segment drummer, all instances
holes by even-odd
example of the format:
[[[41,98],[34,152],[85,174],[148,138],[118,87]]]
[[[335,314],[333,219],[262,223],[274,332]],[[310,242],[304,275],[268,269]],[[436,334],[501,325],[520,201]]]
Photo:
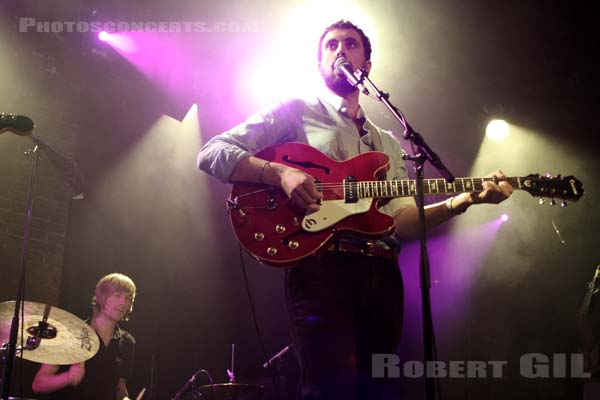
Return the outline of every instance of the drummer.
[[[135,284],[128,276],[118,273],[113,273],[105,276],[97,283],[92,301],[93,313],[91,320],[87,321],[99,336],[101,343],[98,353],[92,358],[86,362],[64,366],[42,364],[34,379],[32,388],[35,393],[51,393],[48,399],[57,399],[116,400],[129,399],[126,384],[126,380],[132,372],[135,341],[132,335],[118,327],[118,322],[126,319],[132,311],[136,290]]]

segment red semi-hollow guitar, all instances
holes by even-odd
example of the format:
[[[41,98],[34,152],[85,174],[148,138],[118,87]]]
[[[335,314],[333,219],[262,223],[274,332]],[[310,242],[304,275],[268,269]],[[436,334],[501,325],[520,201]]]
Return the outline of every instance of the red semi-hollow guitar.
[[[241,183],[235,184],[227,204],[231,221],[238,239],[248,252],[261,262],[278,267],[291,267],[304,258],[322,251],[338,234],[349,233],[367,238],[376,239],[390,234],[394,229],[394,218],[378,211],[378,207],[387,199],[398,197],[414,196],[416,192],[415,180],[379,180],[389,168],[389,157],[382,152],[367,152],[342,162],[334,161],[311,146],[299,143],[284,143],[264,149],[255,155],[259,158],[284,164],[301,170],[313,176],[317,187],[323,194],[320,210],[309,214],[302,208],[294,204],[280,188],[258,184]],[[535,196],[576,201],[583,195],[582,183],[573,176],[548,178],[534,174],[523,177],[509,177],[505,179],[516,189],[524,190]],[[452,183],[448,183],[443,179],[426,179],[424,183],[424,194],[452,194],[483,190],[482,182],[496,178],[458,178]]]

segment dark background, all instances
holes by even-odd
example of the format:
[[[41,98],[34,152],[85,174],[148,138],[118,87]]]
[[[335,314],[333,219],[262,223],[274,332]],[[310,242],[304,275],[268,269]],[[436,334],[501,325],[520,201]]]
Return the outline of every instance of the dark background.
[[[0,110],[32,116],[40,136],[77,161],[87,181],[86,199],[71,202],[56,170],[42,157],[40,182],[52,182],[39,190],[34,216],[39,213],[28,275],[28,300],[50,302],[85,318],[94,284],[102,275],[116,271],[132,276],[138,287],[135,312],[125,327],[137,338],[136,370],[129,384],[132,395],[147,386],[149,398],[170,398],[199,368],[209,370],[216,382],[226,382],[232,342],[236,348],[236,376],[241,382],[270,382],[261,365],[265,358],[254,325],[242,268],[243,259],[266,353],[273,354],[290,342],[282,286],[282,272],[262,266],[241,253],[228,222],[224,202],[230,188],[196,171],[194,158],[202,142],[242,120],[261,105],[242,100],[234,80],[253,48],[277,33],[275,21],[288,5],[264,2],[251,5],[226,1],[215,6],[153,1],[139,2],[106,1],[101,8],[74,1],[1,3],[0,56],[2,63]],[[507,360],[502,379],[457,379],[443,381],[447,399],[577,398],[580,381],[572,378],[526,379],[519,374],[519,357],[526,353],[577,353],[576,315],[598,260],[597,247],[599,162],[596,157],[598,124],[598,32],[592,10],[581,2],[377,1],[361,4],[376,23],[382,57],[372,78],[388,91],[414,127],[421,131],[457,176],[483,174],[500,167],[509,175],[550,172],[576,176],[585,184],[586,196],[566,208],[542,206],[522,191],[498,208],[483,206],[432,233],[432,300],[440,360]],[[247,19],[258,21],[258,33],[182,34],[174,39],[184,41],[197,76],[183,90],[171,91],[145,77],[110,48],[100,46],[92,35],[19,33],[18,17],[65,20],[88,20],[94,10],[114,19],[190,20]],[[28,140],[7,133],[0,136],[0,217],[2,301],[13,299],[29,163],[20,156]],[[403,361],[422,358],[416,245],[408,244],[399,263],[405,277],[406,296],[404,341],[399,352]],[[499,112],[526,133],[503,145],[481,145],[487,119]],[[365,107],[374,121],[387,129],[397,129],[381,105],[365,98]],[[180,120],[193,102],[197,104],[200,133],[171,119],[158,120],[164,113]],[[397,390],[409,398],[423,398],[423,381],[400,379]],[[281,366],[288,392],[292,392],[297,371],[294,359],[288,355]],[[511,220],[494,231],[487,228],[503,212],[511,213]]]

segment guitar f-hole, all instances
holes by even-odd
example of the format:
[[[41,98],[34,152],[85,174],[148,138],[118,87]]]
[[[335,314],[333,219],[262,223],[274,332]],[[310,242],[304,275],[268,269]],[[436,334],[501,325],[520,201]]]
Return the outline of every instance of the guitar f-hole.
[[[325,166],[314,163],[310,161],[298,161],[290,159],[291,158],[287,155],[282,156],[282,160],[290,164],[297,165],[305,169],[314,168],[323,170],[327,175],[331,174],[331,169]]]
[[[294,232],[293,232],[286,236],[281,240],[281,243],[286,247],[290,245],[290,243],[294,237],[295,236],[299,235],[303,235],[307,233],[302,230],[298,230]],[[331,228],[331,233],[334,234],[338,231],[337,230],[335,227]]]

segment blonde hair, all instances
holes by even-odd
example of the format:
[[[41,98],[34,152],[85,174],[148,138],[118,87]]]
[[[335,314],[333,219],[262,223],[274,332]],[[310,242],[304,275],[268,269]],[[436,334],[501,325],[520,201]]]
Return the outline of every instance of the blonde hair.
[[[136,286],[132,279],[125,275],[120,273],[111,273],[101,278],[96,285],[94,296],[92,298],[93,315],[96,316],[100,311],[107,298],[114,292],[125,292],[131,295],[132,299],[131,306],[124,318],[126,321],[133,308],[133,302],[135,298],[136,290]]]

